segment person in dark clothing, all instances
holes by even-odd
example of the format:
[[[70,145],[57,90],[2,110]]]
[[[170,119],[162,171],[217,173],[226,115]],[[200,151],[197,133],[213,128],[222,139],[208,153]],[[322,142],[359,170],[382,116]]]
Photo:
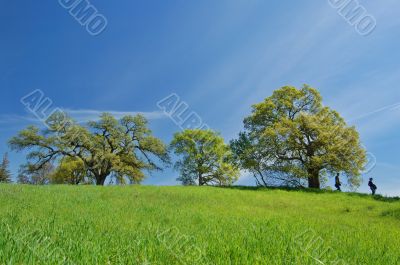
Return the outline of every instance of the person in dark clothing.
[[[373,194],[374,196],[377,189],[377,187],[373,182],[373,178],[370,178],[368,184],[368,185],[370,188],[372,192],[372,196]]]
[[[337,190],[337,191],[341,191],[341,186],[340,177],[339,179],[340,174],[338,173],[335,178],[335,186]]]

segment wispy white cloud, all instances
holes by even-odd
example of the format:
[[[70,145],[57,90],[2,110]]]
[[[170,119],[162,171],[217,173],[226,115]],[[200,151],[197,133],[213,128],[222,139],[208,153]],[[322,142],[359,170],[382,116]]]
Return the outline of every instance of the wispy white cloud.
[[[400,102],[398,103],[397,103],[385,106],[375,110],[368,112],[353,119],[350,121],[355,121],[367,118],[372,116],[378,114],[390,111],[394,111],[400,109]]]
[[[382,141],[382,137],[388,134],[392,130],[396,128],[400,125],[399,121],[400,113],[400,103],[395,103],[397,104],[392,104],[370,111],[356,117],[348,119],[349,124],[356,126],[358,130],[361,134],[364,140],[374,140],[376,143],[376,140]]]

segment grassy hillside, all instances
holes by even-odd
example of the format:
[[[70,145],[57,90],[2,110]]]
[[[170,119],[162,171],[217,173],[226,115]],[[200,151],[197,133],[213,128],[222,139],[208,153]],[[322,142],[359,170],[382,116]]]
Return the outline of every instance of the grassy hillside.
[[[321,193],[274,190],[250,190],[190,187],[132,187],[52,186],[38,187],[11,185],[0,185],[0,263],[15,264],[205,264],[394,264],[400,264],[400,201],[380,201],[367,196],[333,193]]]

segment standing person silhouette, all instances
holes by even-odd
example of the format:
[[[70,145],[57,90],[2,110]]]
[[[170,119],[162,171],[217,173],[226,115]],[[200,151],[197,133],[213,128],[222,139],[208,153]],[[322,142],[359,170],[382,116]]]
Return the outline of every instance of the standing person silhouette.
[[[335,178],[335,186],[337,190],[337,191],[341,191],[341,186],[340,177],[339,179],[340,174],[338,172]]]
[[[373,194],[374,196],[377,189],[377,187],[373,182],[373,178],[370,178],[368,184],[368,185],[370,188],[372,192],[372,196]]]

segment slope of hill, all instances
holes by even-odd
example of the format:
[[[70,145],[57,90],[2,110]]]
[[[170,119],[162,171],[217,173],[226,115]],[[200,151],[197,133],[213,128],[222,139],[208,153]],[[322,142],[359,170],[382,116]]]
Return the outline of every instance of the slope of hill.
[[[38,187],[13,185],[0,185],[0,264],[235,264],[400,264],[400,201],[381,201],[368,196],[354,194],[322,193],[275,190],[253,190],[188,187],[160,187],[138,186],[131,187],[51,186]]]

